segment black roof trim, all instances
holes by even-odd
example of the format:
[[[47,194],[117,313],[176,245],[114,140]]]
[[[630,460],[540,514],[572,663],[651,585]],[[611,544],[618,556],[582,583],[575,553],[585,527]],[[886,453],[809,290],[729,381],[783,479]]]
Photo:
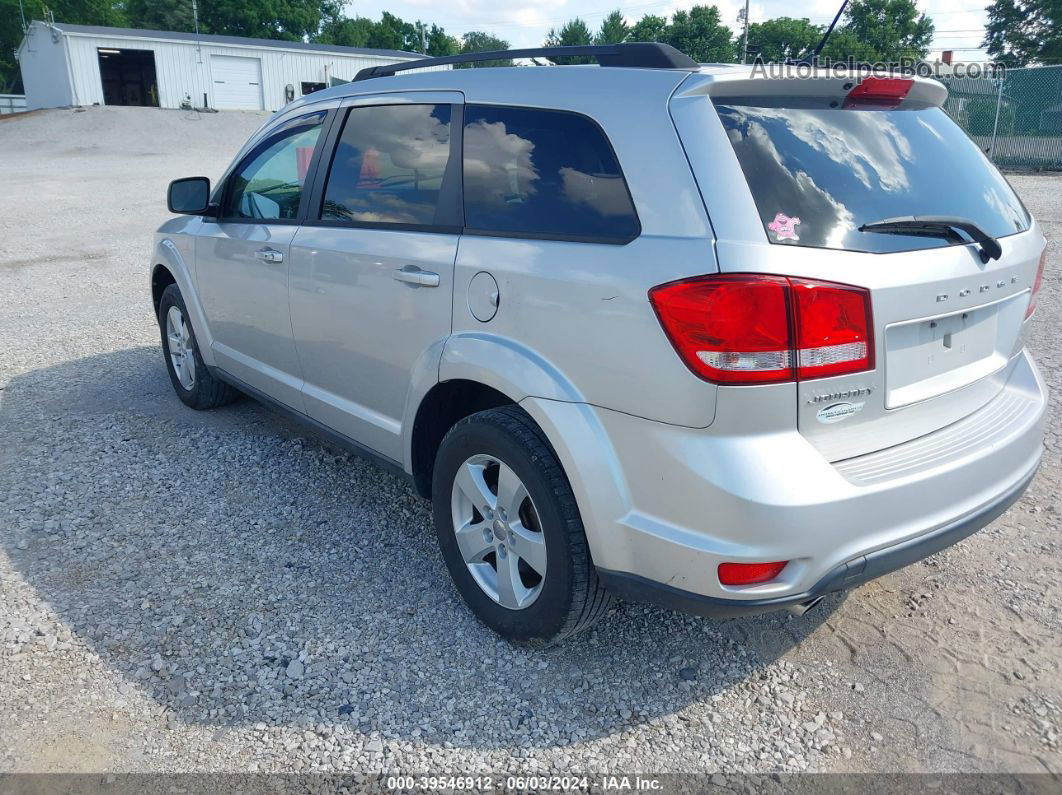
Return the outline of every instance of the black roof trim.
[[[659,43],[622,43],[611,45],[559,47],[549,47],[469,53],[382,66],[366,67],[358,72],[355,81],[393,75],[401,71],[439,66],[520,58],[531,58],[592,57],[603,67],[622,67],[693,70],[700,68],[698,63],[670,45]]]
[[[64,33],[90,35],[158,39],[194,43],[198,41],[204,44],[246,46],[325,52],[340,55],[345,54],[425,60],[424,56],[418,53],[394,50],[361,48],[311,43],[278,39],[264,39],[225,35],[201,34],[197,37],[195,33],[189,32],[167,31],[70,24],[61,22],[51,23],[36,20],[39,24],[52,27]]]

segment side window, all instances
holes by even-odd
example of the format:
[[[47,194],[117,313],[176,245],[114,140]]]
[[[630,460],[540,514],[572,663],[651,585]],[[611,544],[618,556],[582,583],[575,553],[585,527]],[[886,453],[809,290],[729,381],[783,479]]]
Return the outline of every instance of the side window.
[[[361,106],[350,109],[328,175],[320,216],[324,221],[343,221],[362,224],[440,225],[443,221],[442,203],[444,177],[450,154],[451,105],[411,105]]]
[[[231,219],[296,220],[304,186],[315,148],[326,114],[322,112],[295,119],[256,148],[232,174],[222,207],[222,217]]]
[[[588,118],[574,113],[523,108],[466,105],[463,137],[465,222],[467,229],[478,233],[625,243],[638,236],[640,227],[624,177],[611,147],[600,128]]]

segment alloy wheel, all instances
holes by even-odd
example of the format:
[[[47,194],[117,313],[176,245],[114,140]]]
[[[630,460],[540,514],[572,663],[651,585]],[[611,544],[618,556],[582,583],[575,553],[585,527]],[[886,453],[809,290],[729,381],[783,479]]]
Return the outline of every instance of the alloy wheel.
[[[525,486],[512,468],[494,456],[482,454],[469,457],[458,469],[453,483],[451,502],[453,526],[461,556],[476,583],[493,600],[507,609],[520,610],[529,607],[540,595],[547,571],[547,552],[539,514]]]
[[[171,364],[179,382],[185,390],[191,390],[195,383],[195,364],[192,346],[190,327],[179,307],[171,306],[167,312],[166,321],[166,331],[167,343]]]

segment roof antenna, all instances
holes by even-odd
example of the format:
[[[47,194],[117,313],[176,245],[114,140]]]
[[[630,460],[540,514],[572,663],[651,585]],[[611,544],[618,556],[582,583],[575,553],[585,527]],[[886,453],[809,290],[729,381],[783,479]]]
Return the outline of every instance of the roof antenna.
[[[801,64],[808,64],[815,65],[819,57],[845,10],[848,4],[849,0],[844,0],[840,8],[818,44],[812,52],[796,63]]]

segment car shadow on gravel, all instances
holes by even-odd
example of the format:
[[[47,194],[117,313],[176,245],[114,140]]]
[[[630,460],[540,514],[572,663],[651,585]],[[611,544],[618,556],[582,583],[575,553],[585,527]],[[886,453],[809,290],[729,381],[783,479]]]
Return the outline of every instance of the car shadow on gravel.
[[[621,604],[593,630],[545,652],[512,647],[478,624],[455,594],[436,547],[429,509],[405,481],[331,446],[309,431],[247,399],[212,413],[187,410],[173,395],[157,347],[141,347],[84,358],[17,376],[0,395],[0,543],[16,569],[79,639],[135,688],[165,707],[172,720],[209,726],[258,724],[296,726],[345,725],[349,730],[410,741],[474,748],[555,747],[606,735],[680,711],[694,702],[742,703],[745,712],[726,719],[753,720],[767,665],[815,631],[843,600],[836,595],[800,619],[784,614],[725,621],[705,620],[643,605]],[[788,686],[774,671],[770,684],[773,699]]]

